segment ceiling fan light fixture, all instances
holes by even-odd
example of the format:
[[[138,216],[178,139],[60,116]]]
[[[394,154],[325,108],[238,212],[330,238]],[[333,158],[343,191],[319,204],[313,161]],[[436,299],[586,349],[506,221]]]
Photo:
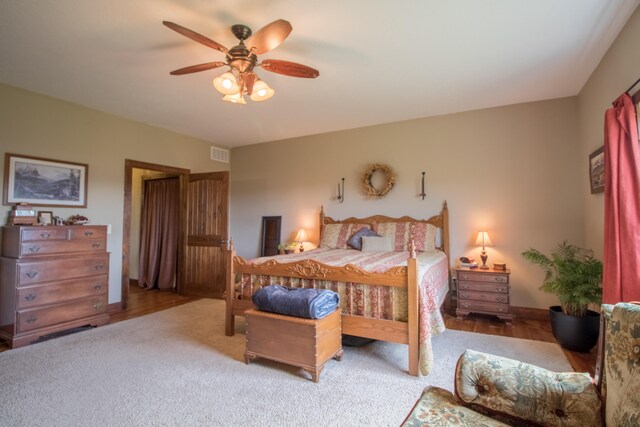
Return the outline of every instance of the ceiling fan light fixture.
[[[272,97],[275,92],[268,84],[261,80],[257,80],[254,85],[252,94],[250,96],[251,100],[258,102],[266,100]]]
[[[246,102],[244,98],[240,93],[236,92],[235,94],[225,95],[222,99],[225,101],[231,102],[231,103],[244,105]]]
[[[226,72],[221,75],[214,78],[213,83],[216,90],[225,95],[232,95],[237,94],[239,90],[236,78],[231,72]]]

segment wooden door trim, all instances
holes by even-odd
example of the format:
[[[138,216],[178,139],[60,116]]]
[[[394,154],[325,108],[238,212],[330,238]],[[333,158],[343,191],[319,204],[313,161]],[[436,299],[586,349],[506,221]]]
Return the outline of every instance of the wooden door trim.
[[[135,160],[125,159],[123,226],[122,256],[121,299],[121,307],[124,311],[128,304],[130,243],[131,227],[132,179],[133,168],[151,170],[178,175],[180,186],[179,207],[180,205],[179,214],[178,256],[177,283],[178,293],[181,293],[183,272],[183,264],[182,254],[186,232],[186,216],[187,202],[186,198],[189,180],[190,170],[181,168],[138,161]]]

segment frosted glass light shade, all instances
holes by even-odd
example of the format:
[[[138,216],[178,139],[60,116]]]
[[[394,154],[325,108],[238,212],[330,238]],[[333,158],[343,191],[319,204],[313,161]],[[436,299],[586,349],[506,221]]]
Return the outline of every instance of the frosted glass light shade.
[[[275,94],[274,90],[267,85],[264,81],[260,80],[255,82],[253,87],[253,91],[250,97],[252,100],[257,102],[266,100],[270,98]]]
[[[225,95],[222,99],[229,102],[239,104],[246,104],[246,101],[245,101],[243,96],[238,93],[234,93],[236,94],[229,95]]]
[[[227,72],[213,79],[213,84],[216,90],[225,95],[232,95],[237,94],[239,89],[235,76],[231,72]]]

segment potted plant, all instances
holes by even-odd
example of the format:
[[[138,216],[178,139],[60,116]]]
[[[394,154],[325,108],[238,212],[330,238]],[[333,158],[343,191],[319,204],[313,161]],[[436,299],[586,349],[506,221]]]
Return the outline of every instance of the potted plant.
[[[295,247],[296,249],[297,243],[295,242],[291,242],[289,243],[282,243],[278,245],[278,250],[280,251],[284,251],[285,254],[290,254],[295,252]]]
[[[587,352],[593,348],[598,340],[599,326],[599,313],[592,311],[588,309],[589,304],[600,304],[602,296],[602,263],[593,257],[593,252],[570,244],[565,240],[553,251],[550,258],[537,250],[532,248],[522,253],[523,258],[539,266],[545,271],[545,278],[539,289],[557,295],[561,305],[549,307],[553,334],[562,347],[579,352]]]

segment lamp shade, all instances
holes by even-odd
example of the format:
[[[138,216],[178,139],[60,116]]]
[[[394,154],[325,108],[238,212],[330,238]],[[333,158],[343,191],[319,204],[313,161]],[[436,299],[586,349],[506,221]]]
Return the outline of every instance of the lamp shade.
[[[243,96],[239,93],[235,93],[237,94],[229,95],[225,95],[223,98],[224,101],[227,101],[232,103],[241,104],[246,104],[246,102]]]
[[[259,102],[259,101],[263,101],[268,99],[272,97],[275,93],[273,89],[267,85],[263,80],[259,80],[254,83],[252,94],[250,96],[251,100]]]
[[[483,248],[488,246],[489,247],[493,246],[488,233],[487,231],[479,231],[476,241],[475,245],[478,246],[482,246]]]
[[[308,238],[306,231],[302,228],[300,229],[299,229],[296,236],[295,241],[300,243],[305,242],[309,239]]]
[[[239,90],[236,78],[231,72],[226,72],[221,75],[213,79],[213,84],[216,90],[225,95],[232,95],[237,94]]]

